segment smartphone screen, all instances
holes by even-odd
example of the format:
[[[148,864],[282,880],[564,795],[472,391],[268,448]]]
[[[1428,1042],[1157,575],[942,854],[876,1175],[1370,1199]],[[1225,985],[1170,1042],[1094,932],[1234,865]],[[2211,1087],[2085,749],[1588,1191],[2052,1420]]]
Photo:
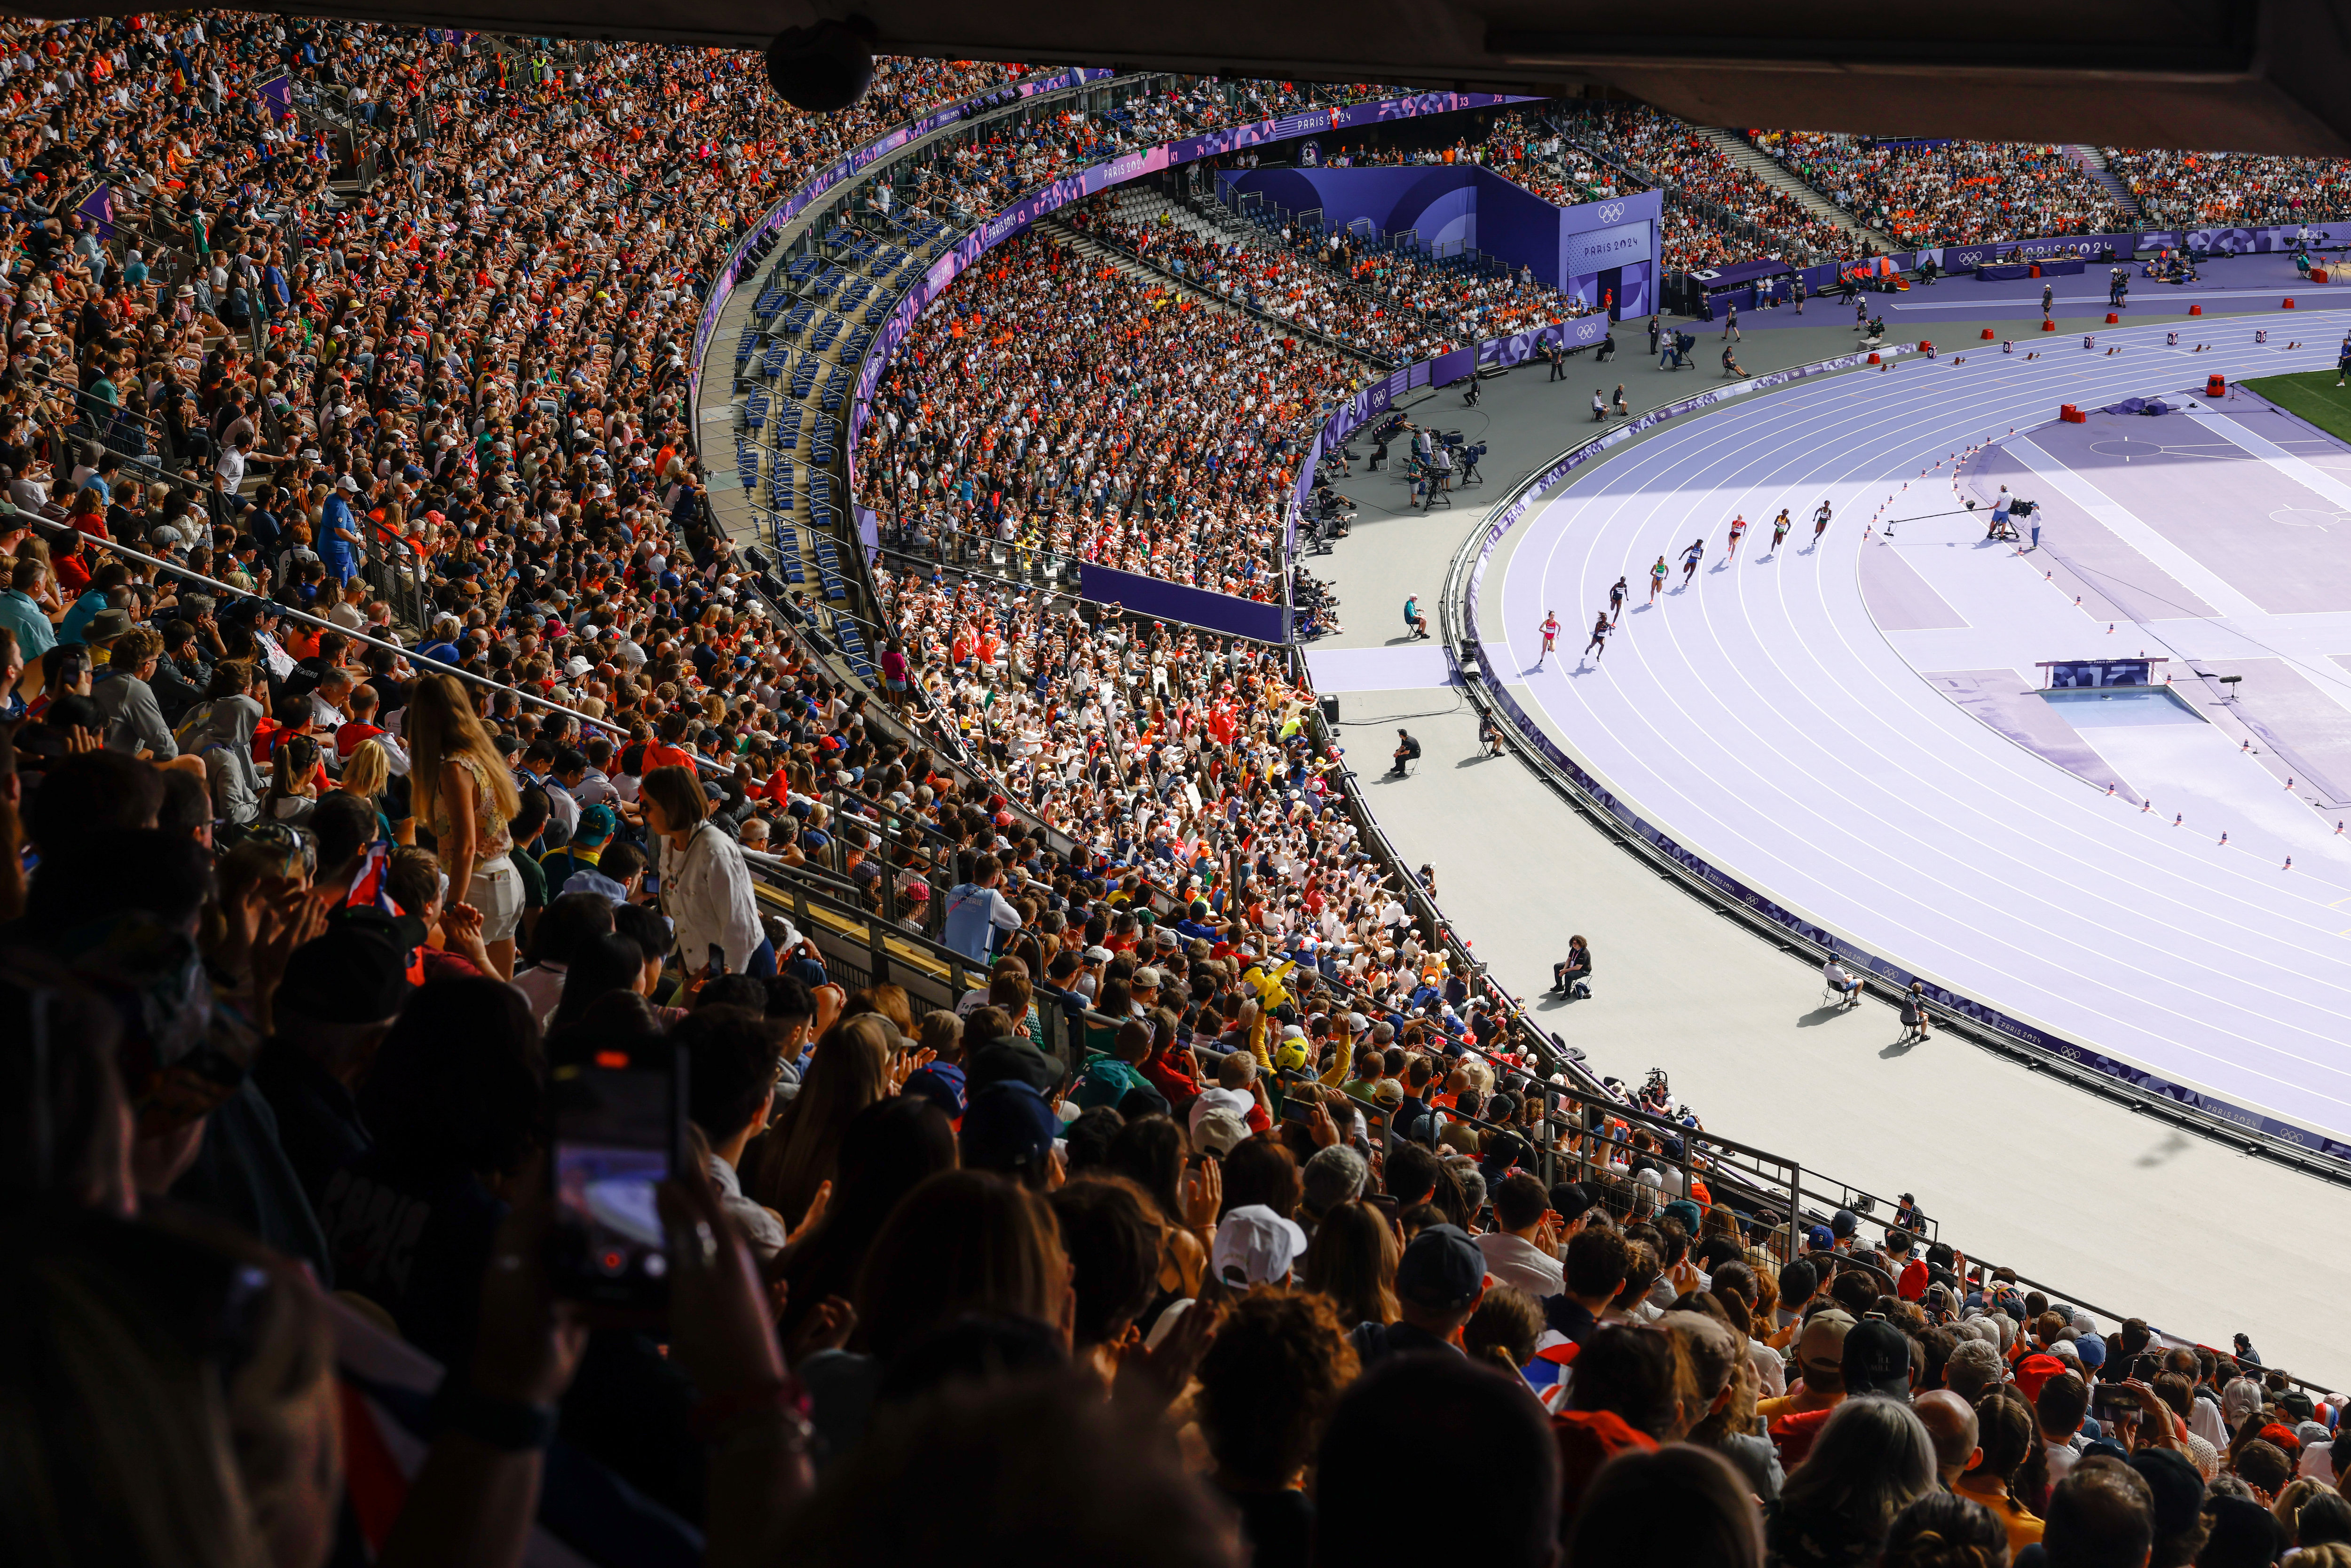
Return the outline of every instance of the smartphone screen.
[[[590,1061],[559,1068],[553,1075],[555,1133],[549,1166],[555,1190],[555,1275],[566,1295],[616,1306],[657,1307],[665,1301],[669,1260],[654,1196],[656,1186],[674,1174],[684,1150],[684,1059],[656,1041],[637,1052],[601,1049]]]

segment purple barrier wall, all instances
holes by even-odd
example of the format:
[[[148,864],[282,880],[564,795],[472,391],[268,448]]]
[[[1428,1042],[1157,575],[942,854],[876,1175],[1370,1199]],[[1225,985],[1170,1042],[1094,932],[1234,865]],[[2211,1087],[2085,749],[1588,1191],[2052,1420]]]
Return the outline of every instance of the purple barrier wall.
[[[2110,245],[2120,261],[2141,250],[2196,248],[2216,255],[2246,255],[2291,251],[2300,238],[2312,246],[2351,246],[2351,223],[2297,225],[2173,229],[2066,236],[2044,236],[1984,245],[1955,246],[1892,253],[1887,257],[1898,270],[1911,270],[1921,256],[1933,256],[1945,272],[1964,271],[1997,256],[2019,251],[2026,260],[2091,256]],[[1846,262],[1818,265],[1799,269],[1808,291],[1834,286]]]
[[[815,201],[880,158],[977,111],[1018,99],[1113,76],[1109,69],[1075,68],[1021,79],[948,105],[918,120],[901,125],[847,154],[818,172],[746,232],[732,251],[710,287],[696,328],[690,359],[691,379],[689,406],[698,409],[703,361],[724,305],[740,278],[744,255],[761,239],[781,228]]]
[[[1235,195],[1258,194],[1273,205],[1294,212],[1321,209],[1325,228],[1337,229],[1365,220],[1383,233],[1414,229],[1427,245],[1458,242],[1477,246],[1480,192],[1475,186],[1476,166],[1467,165],[1294,169],[1285,168],[1219,172],[1217,184]]]
[[[1439,355],[1429,361],[1428,380],[1430,384],[1441,387],[1464,379],[1475,372],[1478,362],[1477,350],[1473,347],[1452,350]]]
[[[110,185],[103,183],[95,187],[77,204],[74,211],[92,225],[101,240],[112,240],[115,236],[114,206]]]
[[[2236,255],[2291,251],[2299,237],[2306,236],[2308,245],[2341,246],[2351,243],[2351,225],[2332,224],[2234,228],[2192,228],[2147,232],[2137,236],[2144,248],[2199,248],[2213,254]]]
[[[2094,258],[2111,246],[2119,261],[2127,261],[2140,244],[2139,235],[2120,233],[2032,239],[2015,244],[1995,244],[1932,247],[1919,254],[1939,254],[1938,265],[1947,272],[1967,270],[1998,258],[2033,261],[2053,258]]]
[[[1282,604],[1253,601],[1112,569],[1089,561],[1081,563],[1081,591],[1084,598],[1133,612],[1185,622],[1213,631],[1269,643],[1286,643],[1290,637],[1288,608]]]
[[[1510,716],[1522,737],[1626,831],[1673,861],[1718,895],[1878,977],[1897,989],[1917,981],[1936,1006],[2023,1045],[2226,1122],[2257,1129],[2273,1138],[2337,1158],[2351,1158],[2350,1145],[2157,1077],[2142,1069],[2049,1033],[1938,984],[1809,921],[1707,862],[1617,798],[1543,731],[1499,681],[1486,685],[1488,696]],[[1731,396],[1782,385],[1806,377],[1866,362],[1859,353],[1771,373],[1655,409],[1563,455],[1489,520],[1464,594],[1464,632],[1470,643],[1481,646],[1477,618],[1484,572],[1501,539],[1550,489],[1613,446],[1658,423],[1713,406]]]

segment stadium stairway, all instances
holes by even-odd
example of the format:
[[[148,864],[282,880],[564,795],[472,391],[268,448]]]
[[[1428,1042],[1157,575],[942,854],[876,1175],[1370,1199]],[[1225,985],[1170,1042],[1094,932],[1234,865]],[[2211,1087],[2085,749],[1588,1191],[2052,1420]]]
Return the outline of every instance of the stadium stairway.
[[[2069,144],[2063,149],[2068,156],[2106,191],[2120,208],[2135,221],[2144,216],[2139,204],[2122,179],[2112,172],[2104,149],[2087,144]]]
[[[1700,127],[1698,132],[1716,144],[1732,162],[1754,175],[1765,184],[1790,196],[1808,212],[1852,235],[1856,242],[1887,252],[1900,248],[1892,238],[1868,226],[1855,214],[1836,203],[1739,132],[1720,128]]]

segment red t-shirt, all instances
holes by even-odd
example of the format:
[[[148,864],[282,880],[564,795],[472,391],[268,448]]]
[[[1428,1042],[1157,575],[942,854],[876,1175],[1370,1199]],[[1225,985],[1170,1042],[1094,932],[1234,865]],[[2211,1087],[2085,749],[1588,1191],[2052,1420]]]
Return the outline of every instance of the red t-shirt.
[[[657,768],[673,766],[684,768],[691,773],[695,768],[695,760],[691,752],[663,743],[655,743],[646,746],[643,760],[643,771],[648,773]]]
[[[350,720],[335,731],[334,744],[338,758],[347,761],[359,746],[367,740],[386,736],[390,733],[372,725]]]

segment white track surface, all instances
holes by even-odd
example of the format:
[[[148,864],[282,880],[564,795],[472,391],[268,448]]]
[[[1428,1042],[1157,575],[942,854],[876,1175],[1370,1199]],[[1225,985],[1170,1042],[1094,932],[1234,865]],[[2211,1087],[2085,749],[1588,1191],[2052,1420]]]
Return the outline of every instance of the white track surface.
[[[2104,329],[2092,353],[2074,336],[1992,351],[1798,384],[1672,425],[1562,488],[1522,519],[1486,572],[1479,601],[1488,667],[1612,791],[1695,853],[1785,906],[1949,990],[2223,1102],[2351,1141],[2351,855],[2314,830],[2294,869],[2138,810],[1997,735],[1930,687],[1873,622],[1856,581],[1864,527],[1893,496],[1896,518],[1952,507],[1949,455],[2051,419],[2061,402],[2097,405],[2189,388],[2216,371],[2231,378],[2329,366],[2351,314],[2316,312],[2179,325],[2184,346],[2167,350],[2161,328]],[[1584,668],[1573,653],[1620,573],[1635,583],[1633,602],[1600,664]],[[1646,607],[1647,567],[1663,553],[1679,587],[1681,550],[1701,537],[1708,559],[1690,586]],[[2123,652],[2084,622],[2077,645],[2046,647],[2038,658],[2114,656]],[[1545,611],[1559,612],[1562,655],[1534,670]],[[1770,517],[1785,506],[1799,521],[1779,559],[1767,559]],[[1721,568],[1728,521],[1740,513],[1754,525],[1733,566]],[[1811,509],[1825,496],[1838,515],[1818,553],[1811,549]],[[2041,574],[2018,561],[2018,592],[2033,591]]]

